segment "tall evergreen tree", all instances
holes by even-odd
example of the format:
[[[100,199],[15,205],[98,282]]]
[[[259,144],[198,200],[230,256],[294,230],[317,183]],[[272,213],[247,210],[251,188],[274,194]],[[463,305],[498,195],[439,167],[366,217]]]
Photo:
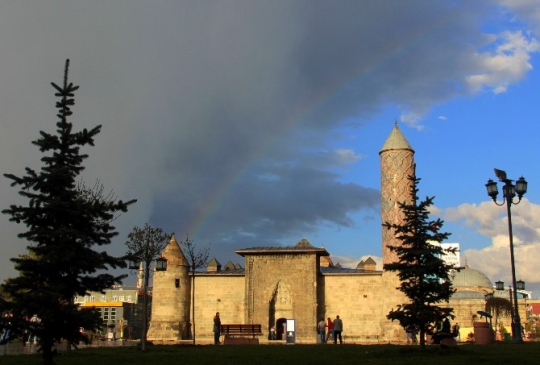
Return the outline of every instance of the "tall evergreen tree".
[[[101,125],[74,133],[72,124],[67,120],[72,114],[71,108],[74,104],[74,93],[79,87],[68,82],[69,60],[66,60],[64,78],[62,86],[52,83],[59,99],[55,105],[59,109],[56,135],[40,131],[40,138],[32,142],[43,154],[41,171],[36,171],[27,167],[25,176],[20,177],[10,174],[3,175],[12,181],[11,186],[20,186],[19,194],[28,200],[28,205],[13,205],[1,212],[11,216],[10,221],[26,224],[27,230],[17,236],[28,241],[28,254],[11,259],[19,273],[18,277],[7,279],[2,288],[10,297],[9,306],[17,320],[15,324],[20,331],[29,325],[21,318],[37,314],[42,323],[34,330],[39,337],[44,364],[54,364],[52,347],[57,340],[64,339],[73,342],[82,339],[79,328],[98,329],[101,323],[98,313],[79,309],[74,303],[74,296],[83,296],[91,291],[101,291],[121,281],[124,275],[116,276],[105,271],[111,268],[125,267],[125,260],[110,255],[103,249],[117,233],[111,223],[116,213],[126,211],[135,200],[124,202],[113,199],[90,199],[77,188],[77,178],[84,168],[82,163],[88,156],[80,151],[81,146],[94,146],[94,138],[101,130]]]
[[[411,301],[407,303],[399,304],[396,310],[391,310],[387,316],[388,319],[399,321],[401,326],[405,327],[414,326],[420,333],[420,345],[425,348],[425,334],[433,324],[439,323],[448,317],[452,317],[453,308],[440,306],[438,304],[444,302],[448,303],[451,295],[455,291],[452,287],[450,276],[453,266],[445,263],[441,256],[447,252],[455,252],[455,249],[444,249],[433,242],[439,243],[448,238],[450,234],[439,232],[444,223],[441,219],[429,220],[429,208],[433,203],[434,197],[428,197],[419,203],[417,183],[421,180],[411,175],[411,192],[413,199],[412,204],[399,203],[400,208],[404,214],[405,218],[402,224],[392,224],[386,221],[383,225],[389,229],[393,229],[401,244],[388,247],[397,254],[398,261],[384,265],[384,270],[399,272],[398,276],[401,282],[397,289],[404,293]]]

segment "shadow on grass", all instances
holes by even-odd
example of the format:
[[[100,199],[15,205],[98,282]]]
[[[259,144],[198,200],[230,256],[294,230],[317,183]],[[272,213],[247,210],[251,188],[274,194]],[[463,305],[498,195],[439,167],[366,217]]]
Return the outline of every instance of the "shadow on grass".
[[[226,364],[248,364],[265,365],[288,364],[338,364],[342,365],[355,364],[385,365],[389,364],[428,365],[465,364],[530,364],[539,363],[540,343],[531,342],[523,344],[502,343],[490,345],[478,345],[468,344],[446,349],[436,346],[429,346],[423,351],[419,346],[387,345],[252,345],[226,346],[200,345],[169,346],[155,345],[143,352],[135,347],[115,348],[95,348],[81,350],[59,356],[55,359],[58,365],[162,365],[195,364],[207,365]],[[0,356],[0,365],[23,365],[38,364],[42,361],[38,355],[21,355],[17,356]]]

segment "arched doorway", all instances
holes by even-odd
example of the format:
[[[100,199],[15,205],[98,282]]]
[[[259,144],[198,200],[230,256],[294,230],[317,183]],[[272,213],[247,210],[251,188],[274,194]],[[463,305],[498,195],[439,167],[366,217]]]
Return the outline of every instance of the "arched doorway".
[[[293,309],[292,296],[289,289],[289,286],[281,281],[278,281],[275,286],[269,301],[269,312],[268,310],[269,329],[275,326],[277,340],[283,340],[284,327],[287,318],[293,318]]]
[[[286,318],[279,318],[276,322],[276,340],[283,340],[285,339],[284,334],[284,330],[286,323]]]

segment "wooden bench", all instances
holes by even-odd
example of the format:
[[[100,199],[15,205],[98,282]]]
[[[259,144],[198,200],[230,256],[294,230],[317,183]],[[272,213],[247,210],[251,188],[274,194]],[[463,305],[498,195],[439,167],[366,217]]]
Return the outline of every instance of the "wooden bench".
[[[262,326],[259,324],[221,324],[221,333],[224,337],[223,344],[259,344],[259,339],[254,337],[262,335]],[[245,338],[250,336],[253,338]]]

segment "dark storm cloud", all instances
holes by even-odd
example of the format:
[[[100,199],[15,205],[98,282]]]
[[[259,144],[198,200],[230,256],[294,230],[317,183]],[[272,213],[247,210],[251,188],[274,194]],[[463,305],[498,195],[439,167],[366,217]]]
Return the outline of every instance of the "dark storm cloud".
[[[38,163],[39,155],[30,144],[40,129],[52,132],[55,112],[50,81],[60,82],[64,59],[72,58],[71,80],[82,87],[76,96],[73,121],[80,128],[103,123],[103,130],[90,154],[84,178],[91,182],[97,177],[122,198],[137,198],[140,202],[117,222],[123,238],[132,227],[149,221],[182,238],[188,233],[201,243],[210,242],[217,253],[248,246],[296,242],[303,234],[317,231],[322,226],[355,226],[352,214],[377,208],[379,192],[362,186],[362,182],[344,183],[339,179],[365,152],[360,145],[353,151],[335,152],[342,147],[332,131],[346,122],[358,125],[357,133],[362,133],[363,117],[371,115],[387,105],[397,105],[405,111],[422,113],[430,106],[467,91],[466,77],[480,68],[472,59],[481,43],[478,28],[485,14],[479,2],[389,1],[378,2],[348,1],[133,1],[66,1],[14,2],[3,4],[0,19],[0,109],[2,115],[0,152],[4,157],[4,172],[17,174]],[[2,185],[1,195],[4,206],[16,200],[16,192]],[[3,238],[11,248],[20,243],[14,238]],[[4,217],[0,229],[9,226]]]

